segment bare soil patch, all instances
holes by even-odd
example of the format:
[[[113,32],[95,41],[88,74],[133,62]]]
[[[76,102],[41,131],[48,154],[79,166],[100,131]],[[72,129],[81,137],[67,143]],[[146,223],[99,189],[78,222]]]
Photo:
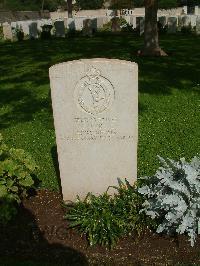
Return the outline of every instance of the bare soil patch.
[[[163,235],[163,236],[147,231],[139,236],[133,234],[120,240],[117,245],[112,251],[98,246],[90,247],[84,235],[82,238],[75,229],[69,229],[67,221],[63,218],[66,211],[62,205],[62,199],[60,193],[44,190],[39,190],[36,194],[24,201],[16,218],[6,226],[0,227],[0,259],[12,258],[18,261],[32,261],[35,263],[41,263],[41,265],[139,265],[200,265],[200,236],[197,240],[196,245],[192,248],[186,236],[171,237]]]

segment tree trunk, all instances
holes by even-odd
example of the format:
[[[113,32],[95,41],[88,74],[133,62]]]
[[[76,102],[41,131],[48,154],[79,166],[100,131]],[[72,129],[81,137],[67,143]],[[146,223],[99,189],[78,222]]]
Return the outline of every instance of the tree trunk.
[[[67,4],[68,14],[68,18],[72,18],[72,0],[67,0]]]
[[[167,56],[167,54],[159,47],[158,36],[157,20],[158,0],[145,0],[145,18],[144,37],[144,46],[142,50],[138,52],[139,55],[148,56]]]

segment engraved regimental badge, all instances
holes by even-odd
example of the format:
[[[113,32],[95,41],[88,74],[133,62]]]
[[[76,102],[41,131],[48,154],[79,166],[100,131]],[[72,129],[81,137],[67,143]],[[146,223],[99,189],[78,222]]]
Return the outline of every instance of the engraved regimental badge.
[[[86,74],[77,84],[75,88],[75,100],[79,107],[84,111],[88,113],[93,115],[97,115],[109,109],[111,106],[113,102],[114,98],[114,90],[113,86],[110,81],[102,76],[100,71],[93,67],[86,73]]]

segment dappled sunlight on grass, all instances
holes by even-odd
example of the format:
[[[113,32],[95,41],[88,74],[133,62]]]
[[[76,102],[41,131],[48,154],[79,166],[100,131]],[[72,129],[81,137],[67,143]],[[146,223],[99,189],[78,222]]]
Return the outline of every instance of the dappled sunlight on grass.
[[[137,62],[139,66],[139,123],[138,176],[145,175],[153,173],[159,164],[155,157],[158,154],[176,159],[182,156],[190,158],[199,153],[200,141],[200,116],[199,112],[200,104],[200,52],[199,48],[200,42],[200,37],[179,35],[175,36],[162,35],[160,39],[161,46],[169,55],[168,57],[156,58],[142,58],[137,56],[137,52],[142,46],[142,38],[129,34],[115,35],[99,34],[93,38],[76,37],[69,39],[55,39],[47,41],[38,40],[15,43],[0,43],[0,128],[6,141],[13,146],[24,149],[30,152],[40,166],[40,177],[43,181],[43,185],[50,188],[59,189],[51,151],[55,149],[55,137],[52,114],[48,71],[49,67],[57,63],[65,61],[96,57],[115,58]]]

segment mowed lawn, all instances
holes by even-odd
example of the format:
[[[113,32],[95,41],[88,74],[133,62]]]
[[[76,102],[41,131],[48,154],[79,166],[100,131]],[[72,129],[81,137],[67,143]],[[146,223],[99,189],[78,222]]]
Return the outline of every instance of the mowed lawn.
[[[14,43],[0,43],[0,130],[7,144],[17,148],[23,148],[33,156],[40,168],[38,175],[44,187],[58,190],[58,171],[56,149],[55,134],[53,122],[48,71],[49,67],[60,62],[84,58],[93,58],[98,57],[115,58],[137,62],[139,66],[139,133],[138,156],[138,176],[152,175],[159,166],[157,155],[174,159],[178,159],[182,157],[189,159],[200,153],[200,37],[188,35],[161,36],[160,41],[161,46],[170,56],[159,58],[141,58],[137,56],[137,50],[141,48],[143,39],[130,34],[114,35],[99,35],[93,38],[76,37],[69,39],[55,39],[43,41],[39,40]]]

